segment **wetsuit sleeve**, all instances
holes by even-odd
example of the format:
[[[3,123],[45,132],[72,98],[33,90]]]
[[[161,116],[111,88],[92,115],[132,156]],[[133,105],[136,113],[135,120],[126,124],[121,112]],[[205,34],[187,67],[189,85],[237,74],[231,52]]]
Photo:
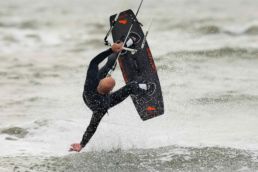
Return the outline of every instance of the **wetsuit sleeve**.
[[[89,65],[86,79],[84,87],[84,91],[87,90],[93,90],[97,87],[99,80],[97,74],[98,76],[99,70],[98,65],[106,58],[113,53],[112,49],[111,48],[99,54],[91,60],[90,64]]]
[[[94,134],[101,120],[105,114],[104,112],[96,112],[94,113],[93,113],[90,123],[85,132],[82,139],[81,143],[80,143],[82,147],[86,147],[85,146],[89,141]]]
[[[118,54],[119,53],[112,53],[112,54],[108,56],[108,60],[106,64],[99,70],[99,78],[100,80],[106,77],[108,73],[113,67],[116,62]]]
[[[100,63],[106,58],[113,53],[112,49],[110,47],[109,49],[99,54],[93,59],[92,60],[90,63],[90,65],[97,65],[98,67],[99,63]]]

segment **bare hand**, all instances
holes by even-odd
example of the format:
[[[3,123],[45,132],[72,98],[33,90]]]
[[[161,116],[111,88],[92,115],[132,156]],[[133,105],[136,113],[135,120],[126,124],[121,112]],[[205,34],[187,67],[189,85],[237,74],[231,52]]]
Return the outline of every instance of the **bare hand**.
[[[123,49],[123,42],[119,42],[121,43],[114,43],[111,48],[112,48],[112,51],[116,53],[118,53],[122,51]]]
[[[82,150],[82,146],[78,143],[74,143],[76,144],[72,144],[69,150],[70,151],[80,152]]]

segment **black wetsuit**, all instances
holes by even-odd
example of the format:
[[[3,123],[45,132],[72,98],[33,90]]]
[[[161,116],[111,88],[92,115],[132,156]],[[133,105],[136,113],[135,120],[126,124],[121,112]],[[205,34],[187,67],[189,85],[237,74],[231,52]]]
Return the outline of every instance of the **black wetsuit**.
[[[113,53],[111,49],[108,49],[98,55],[91,61],[87,71],[87,75],[84,87],[83,98],[85,103],[93,112],[93,114],[89,125],[86,130],[84,134],[81,142],[81,146],[84,147],[89,141],[95,132],[103,116],[107,113],[108,109],[116,105],[126,99],[130,94],[134,94],[140,91],[145,91],[139,88],[138,83],[134,82],[130,82],[123,87],[116,91],[110,94],[102,95],[97,92],[97,87],[101,79],[105,78],[108,73],[116,61],[117,53]],[[107,63],[100,69],[98,67],[99,64],[108,57]]]

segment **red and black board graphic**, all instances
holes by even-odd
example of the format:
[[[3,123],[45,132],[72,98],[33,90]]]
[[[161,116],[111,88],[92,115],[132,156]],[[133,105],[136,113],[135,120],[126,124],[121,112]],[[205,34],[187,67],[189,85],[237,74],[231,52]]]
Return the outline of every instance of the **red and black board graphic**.
[[[132,10],[128,10],[120,13],[118,19],[115,24],[112,33],[113,41],[115,42],[122,39],[126,37],[131,26],[133,24],[130,35],[137,37],[136,41],[132,48],[139,50],[134,54],[127,51],[123,52],[119,59],[119,64],[123,74],[123,77],[126,83],[133,81],[153,83],[155,86],[155,91],[151,94],[144,94],[140,93],[135,95],[131,95],[132,99],[137,110],[142,120],[147,120],[160,115],[164,114],[164,106],[161,88],[158,76],[157,71],[151,51],[148,45],[147,40],[143,49],[140,49],[144,38],[144,34],[140,24]],[[116,15],[112,15],[110,18],[110,25],[114,24]]]

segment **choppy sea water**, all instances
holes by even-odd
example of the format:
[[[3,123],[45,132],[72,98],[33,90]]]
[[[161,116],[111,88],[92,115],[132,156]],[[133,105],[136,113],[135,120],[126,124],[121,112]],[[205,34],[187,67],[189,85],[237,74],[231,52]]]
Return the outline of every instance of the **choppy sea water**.
[[[4,166],[12,164],[14,166],[9,170],[18,171],[65,171],[69,172],[78,171],[82,172],[87,171],[96,172],[100,171],[117,172],[129,172],[134,171],[138,172],[147,171],[165,171],[169,172],[180,171],[184,171],[205,172],[210,171],[214,172],[221,171],[258,171],[258,162],[254,160],[254,156],[252,152],[243,150],[227,148],[212,147],[192,148],[170,146],[166,147],[151,149],[135,149],[127,150],[115,149],[108,151],[97,151],[80,154],[75,154],[62,157],[41,157],[35,156],[8,157],[2,158],[2,162],[0,164]]]
[[[113,1],[108,3],[103,0],[92,1],[88,0],[58,0],[54,1],[10,0],[0,2],[0,123],[0,171],[192,171],[258,171],[258,138],[257,134],[258,108],[258,17],[256,0],[221,0],[217,1],[199,0],[181,0],[145,1],[138,17],[145,28],[153,17],[153,24],[148,39],[159,72],[165,103],[165,115],[145,122],[141,121],[130,99],[128,99],[110,111],[104,118],[95,135],[81,154],[71,154],[67,151],[71,143],[79,142],[91,116],[91,112],[85,106],[81,97],[87,66],[92,57],[106,48],[102,41],[108,28],[108,15],[130,8],[136,10],[139,1]],[[113,74],[117,81],[117,89],[124,84],[120,69]]]

